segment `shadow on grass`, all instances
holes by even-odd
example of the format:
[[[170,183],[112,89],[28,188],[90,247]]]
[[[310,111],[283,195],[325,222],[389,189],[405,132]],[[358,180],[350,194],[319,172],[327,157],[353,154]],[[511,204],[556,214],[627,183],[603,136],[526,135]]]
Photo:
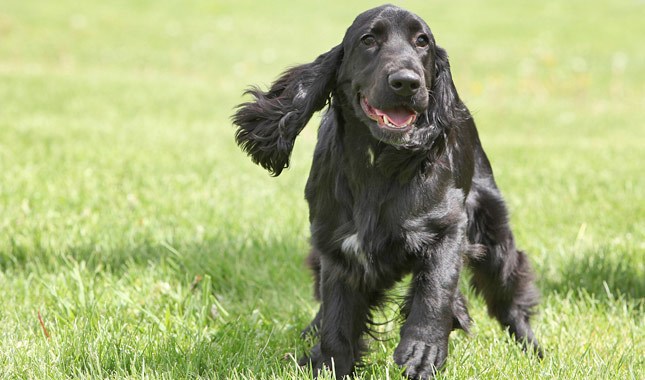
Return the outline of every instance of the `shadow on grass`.
[[[123,242],[101,247],[96,244],[63,248],[55,251],[43,246],[27,246],[15,245],[4,251],[0,251],[0,271],[11,269],[15,271],[37,268],[45,271],[63,264],[69,259],[85,263],[89,269],[100,268],[104,271],[118,275],[134,267],[151,266],[162,264],[171,268],[166,272],[179,279],[200,275],[211,275],[215,293],[220,289],[246,295],[265,289],[265,285],[278,286],[287,281],[308,281],[309,274],[303,262],[309,248],[305,237],[297,234],[262,234],[249,231],[241,234],[220,233],[199,241],[179,240],[170,242],[146,240]],[[538,283],[543,292],[564,294],[581,289],[599,299],[621,296],[641,300],[645,298],[645,274],[642,255],[636,246],[622,247],[619,251],[609,246],[603,245],[572,253],[568,258],[542,263],[542,271],[551,273],[538,276]],[[309,293],[302,296],[310,297]]]
[[[59,247],[54,250],[45,246],[31,245],[16,245],[0,252],[0,271],[43,273],[64,271],[76,262],[83,263],[88,270],[98,273],[102,272],[119,277],[127,273],[137,273],[152,268],[169,281],[174,280],[190,284],[195,277],[211,276],[211,292],[235,300],[252,300],[262,296],[277,299],[282,292],[292,294],[295,288],[303,288],[301,298],[307,300],[311,298],[310,275],[304,263],[308,250],[306,239],[295,234],[280,235],[256,233],[249,231],[239,234],[227,233],[223,227],[221,232],[200,240],[189,240],[159,241],[143,238],[136,241],[118,241],[101,247],[101,243],[64,247]]]
[[[582,290],[596,298],[603,299],[613,298],[621,296],[642,302],[645,297],[645,274],[643,268],[643,260],[636,247],[619,252],[607,246],[599,246],[575,254],[563,261],[558,262],[557,273],[539,280],[540,286],[545,293],[554,292],[561,294],[565,294],[571,291]]]

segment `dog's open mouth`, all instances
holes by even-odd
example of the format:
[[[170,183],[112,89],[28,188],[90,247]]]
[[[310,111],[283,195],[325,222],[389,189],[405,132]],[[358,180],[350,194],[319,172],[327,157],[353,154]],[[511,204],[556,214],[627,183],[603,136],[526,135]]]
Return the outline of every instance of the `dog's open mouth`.
[[[377,122],[378,126],[385,129],[404,132],[410,129],[416,120],[418,115],[414,110],[403,106],[398,106],[393,108],[382,110],[375,107],[371,106],[365,97],[361,95],[360,100],[361,106],[365,114],[371,119]]]

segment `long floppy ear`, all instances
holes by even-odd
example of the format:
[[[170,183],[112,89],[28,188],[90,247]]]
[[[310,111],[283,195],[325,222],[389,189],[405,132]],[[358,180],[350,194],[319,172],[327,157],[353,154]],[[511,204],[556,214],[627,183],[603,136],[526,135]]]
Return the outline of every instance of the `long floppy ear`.
[[[443,127],[449,127],[463,120],[463,114],[464,108],[460,100],[452,78],[448,56],[445,50],[438,46],[435,47],[435,56],[434,77],[431,89],[431,94],[430,117],[435,125]]]
[[[288,166],[295,139],[313,115],[325,106],[336,83],[336,74],[342,58],[342,46],[338,45],[328,52],[321,55],[313,62],[288,69],[272,84],[269,90],[265,92],[257,87],[251,88],[244,93],[252,95],[255,99],[250,102],[240,104],[232,118],[233,123],[238,127],[235,137],[238,145],[251,157],[252,161],[268,170],[273,176],[277,176]]]

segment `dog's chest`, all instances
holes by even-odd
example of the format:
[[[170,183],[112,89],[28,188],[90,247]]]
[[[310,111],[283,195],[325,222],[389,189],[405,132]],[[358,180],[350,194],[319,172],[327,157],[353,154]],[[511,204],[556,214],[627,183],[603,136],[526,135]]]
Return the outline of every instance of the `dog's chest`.
[[[337,232],[342,232],[336,235],[340,250],[346,258],[362,268],[367,272],[377,270],[384,266],[398,265],[407,266],[406,262],[416,259],[427,254],[440,242],[442,234],[448,226],[461,224],[463,220],[463,205],[464,193],[459,189],[449,186],[430,186],[422,178],[415,182],[404,185],[393,185],[389,187],[363,187],[357,191],[353,188],[354,200],[345,224]],[[433,178],[430,183],[442,183]]]
[[[356,263],[366,273],[373,272],[374,258],[363,248],[364,244],[359,237],[358,233],[354,233],[343,238],[340,244],[340,248],[344,255],[350,260]]]
[[[312,244],[322,252],[342,256],[346,270],[360,277],[382,278],[384,272],[393,278],[409,269],[420,255],[430,251],[431,246],[436,244],[442,227],[440,222],[444,214],[447,189],[451,187],[451,178],[449,170],[430,168],[404,181],[383,173],[379,167],[372,166],[375,162],[367,150],[361,150],[359,156],[348,156],[349,153],[315,157],[306,193],[310,207],[312,227]]]
[[[339,249],[349,265],[345,268],[349,278],[362,279],[362,283],[367,284],[379,283],[385,278],[396,280],[409,271],[412,263],[416,256],[416,252],[408,242],[413,241],[427,243],[433,239],[419,239],[419,236],[431,236],[431,234],[424,233],[420,234],[416,231],[408,231],[402,226],[386,228],[390,223],[377,223],[374,229],[365,229],[360,226],[354,226],[354,232],[344,234],[339,240]]]
[[[394,262],[400,263],[406,261],[408,256],[417,248],[431,242],[430,236],[434,236],[424,220],[432,211],[426,210],[419,210],[415,205],[419,201],[405,191],[400,191],[384,195],[363,194],[355,199],[348,222],[343,225],[337,236],[340,250],[346,258],[362,268],[365,272],[378,271],[381,266],[390,265]],[[419,212],[421,216],[414,215]]]

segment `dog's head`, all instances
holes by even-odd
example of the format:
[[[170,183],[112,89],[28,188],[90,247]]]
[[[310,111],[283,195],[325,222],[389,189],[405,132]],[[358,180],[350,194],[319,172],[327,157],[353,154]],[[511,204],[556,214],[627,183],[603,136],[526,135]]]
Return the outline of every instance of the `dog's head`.
[[[295,139],[314,113],[323,108],[332,95],[338,98],[334,103],[342,107],[342,111],[359,122],[347,127],[356,128],[368,128],[374,138],[387,143],[404,147],[414,147],[428,143],[424,137],[431,134],[430,130],[439,130],[450,127],[457,120],[459,99],[452,80],[446,52],[436,45],[430,28],[419,16],[389,4],[361,13],[348,29],[341,43],[312,62],[289,69],[265,92],[255,88],[247,91],[255,97],[254,101],[241,104],[232,120],[238,127],[236,141],[255,161],[277,176],[287,166]]]
[[[337,86],[344,104],[350,104],[355,116],[364,124],[368,126],[372,134],[379,140],[396,143],[408,136],[410,131],[424,122],[423,117],[427,109],[435,70],[435,42],[429,27],[421,18],[400,8],[392,6],[383,6],[365,12],[359,15],[347,31],[342,44],[344,57],[337,76]]]

